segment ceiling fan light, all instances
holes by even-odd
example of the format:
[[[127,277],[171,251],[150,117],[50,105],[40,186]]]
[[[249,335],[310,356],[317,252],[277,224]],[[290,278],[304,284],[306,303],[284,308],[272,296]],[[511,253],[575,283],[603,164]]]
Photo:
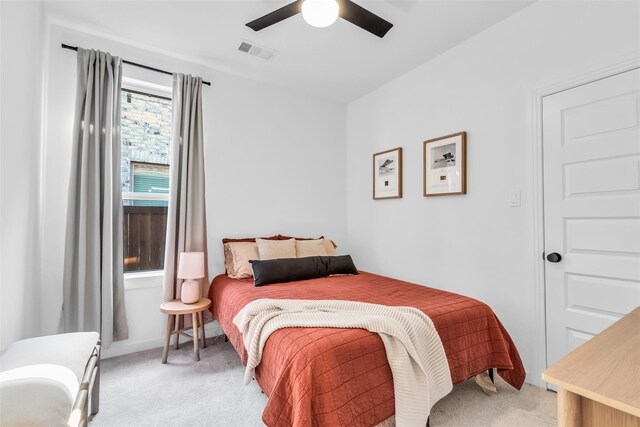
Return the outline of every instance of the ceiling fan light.
[[[334,0],[305,0],[302,6],[302,11],[303,19],[310,25],[316,27],[326,27],[332,25],[336,20],[339,14],[339,4]]]

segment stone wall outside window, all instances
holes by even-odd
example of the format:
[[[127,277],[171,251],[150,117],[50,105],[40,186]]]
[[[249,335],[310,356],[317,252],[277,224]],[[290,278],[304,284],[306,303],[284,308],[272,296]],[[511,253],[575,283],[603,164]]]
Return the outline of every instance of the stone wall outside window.
[[[122,154],[121,166],[122,192],[128,192],[133,191],[132,184],[131,168],[130,164],[132,161],[139,162],[169,165],[169,153],[171,129],[171,115],[172,105],[171,100],[130,92],[123,90],[121,101],[121,115],[122,127],[121,132]]]

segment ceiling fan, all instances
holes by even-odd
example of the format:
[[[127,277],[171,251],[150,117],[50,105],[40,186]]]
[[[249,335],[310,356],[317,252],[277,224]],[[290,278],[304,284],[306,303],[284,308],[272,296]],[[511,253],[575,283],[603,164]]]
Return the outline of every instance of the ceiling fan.
[[[304,20],[312,26],[321,27],[325,27],[334,23],[338,16],[367,31],[381,38],[394,26],[391,23],[362,7],[350,0],[297,0],[274,11],[252,21],[245,25],[249,27],[255,31],[259,31],[263,29],[286,19],[299,13],[302,13]]]

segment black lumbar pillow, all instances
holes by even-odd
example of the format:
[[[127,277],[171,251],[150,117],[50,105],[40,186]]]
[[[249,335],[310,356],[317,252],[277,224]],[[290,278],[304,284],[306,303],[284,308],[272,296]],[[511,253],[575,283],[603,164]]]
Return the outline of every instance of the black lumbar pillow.
[[[357,270],[350,255],[345,255],[341,256],[318,256],[299,258],[289,258],[269,260],[251,260],[255,286],[259,286],[271,284],[319,278],[337,274],[358,274]]]

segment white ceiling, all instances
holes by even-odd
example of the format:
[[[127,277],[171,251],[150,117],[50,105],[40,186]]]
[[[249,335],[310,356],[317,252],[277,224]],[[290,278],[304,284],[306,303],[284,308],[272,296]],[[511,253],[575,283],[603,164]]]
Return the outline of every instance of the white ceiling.
[[[350,102],[491,26],[528,5],[531,1],[509,0],[488,1],[478,0],[469,1],[453,0],[440,1],[422,0],[356,0],[357,3],[393,23],[394,27],[381,39],[341,19],[328,28],[315,28],[306,24],[300,14],[258,32],[250,29],[243,24],[289,3],[290,0],[175,1],[91,1],[49,1],[44,4],[47,14],[55,18],[156,48],[178,53],[215,68],[269,83],[343,102]],[[268,61],[236,51],[241,38],[277,50],[277,55]]]

